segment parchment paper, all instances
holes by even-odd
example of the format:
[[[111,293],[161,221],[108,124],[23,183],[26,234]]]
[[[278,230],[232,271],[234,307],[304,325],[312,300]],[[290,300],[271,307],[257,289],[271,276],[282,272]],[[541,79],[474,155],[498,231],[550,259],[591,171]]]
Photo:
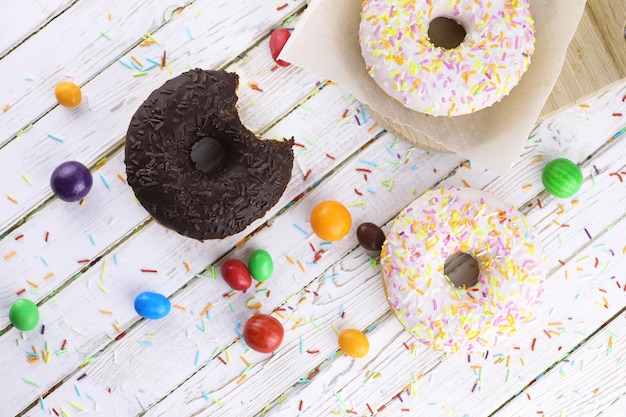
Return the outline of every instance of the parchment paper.
[[[567,49],[584,11],[585,0],[529,0],[536,25],[536,39],[535,52],[528,70],[517,87],[499,103],[470,115],[447,117],[434,117],[410,110],[386,94],[367,73],[358,38],[358,31],[362,0],[312,0],[280,55],[280,59],[302,67],[337,83],[375,111],[424,134],[456,153],[491,170],[501,173],[506,172],[519,157],[540,113],[556,82],[564,62]]]

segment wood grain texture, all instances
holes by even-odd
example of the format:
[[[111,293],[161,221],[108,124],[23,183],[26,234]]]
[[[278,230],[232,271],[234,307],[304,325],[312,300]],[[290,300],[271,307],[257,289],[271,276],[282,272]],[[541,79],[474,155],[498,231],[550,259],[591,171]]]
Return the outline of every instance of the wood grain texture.
[[[623,311],[565,360],[553,368],[527,389],[528,395],[518,396],[497,412],[494,416],[524,416],[534,414],[580,416],[618,416],[623,414],[624,409],[618,409],[615,403],[626,398],[626,386],[623,382],[623,376],[626,372],[626,362],[623,355],[614,353],[618,343],[624,343],[623,337],[626,333],[626,315]]]
[[[621,77],[626,77],[626,37],[624,33],[626,26],[626,3],[616,0],[590,0],[587,4],[590,13],[605,41],[606,48],[613,58],[617,65]]]
[[[587,4],[581,21],[567,52],[566,59],[560,76],[543,110],[543,117],[572,103],[579,103],[583,101],[590,95],[626,77],[626,41],[623,34],[624,25],[626,21],[626,5],[619,0],[589,0]]]
[[[64,11],[76,1],[74,0],[24,0],[20,2],[19,7],[9,10],[5,6],[0,16],[0,25],[3,29],[2,37],[0,37],[0,57],[4,57],[10,50],[16,47],[25,39],[43,27],[53,18]]]
[[[0,115],[3,145],[0,149],[0,190],[18,199],[18,205],[0,195],[0,273],[0,357],[0,385],[12,388],[0,391],[1,414],[37,416],[62,415],[184,416],[199,415],[405,415],[487,415],[504,406],[498,415],[572,412],[600,410],[604,416],[619,410],[625,394],[617,382],[623,373],[623,310],[626,305],[624,263],[626,143],[623,138],[626,86],[623,82],[577,106],[558,112],[537,126],[515,168],[501,177],[456,155],[433,153],[411,146],[378,127],[374,119],[344,90],[295,67],[275,68],[268,51],[270,30],[298,20],[305,2],[196,0],[183,9],[165,3],[152,9],[142,0],[114,6],[79,0],[51,22],[35,14],[21,33],[25,41],[0,61],[17,85],[10,87],[21,104]],[[377,267],[352,234],[330,245],[311,234],[308,215],[321,200],[336,199],[348,206],[353,218],[353,231],[360,222],[371,221],[386,228],[395,214],[428,188],[461,184],[485,189],[521,208],[545,245],[550,272],[545,299],[534,320],[487,357],[446,357],[421,345],[405,332],[387,307]],[[279,204],[244,232],[223,240],[202,242],[186,239],[162,227],[148,217],[125,184],[122,143],[128,120],[140,101],[167,79],[194,66],[233,70],[240,74],[239,103],[241,119],[252,131],[267,137],[296,137],[295,162],[291,181]],[[50,169],[66,158],[81,159],[93,168],[95,186],[83,205],[69,205],[52,197],[47,185]],[[247,259],[252,250],[267,249],[274,258],[275,273],[264,285],[234,294],[220,277],[220,266],[226,259]],[[287,332],[282,347],[273,355],[256,354],[240,343],[240,327],[256,310],[277,316]],[[547,195],[540,180],[543,165],[559,155],[579,163],[586,179],[577,197],[560,200]],[[71,67],[80,75],[87,102],[74,112],[55,107],[48,94],[57,73]],[[23,333],[9,325],[7,311],[16,294],[39,302],[43,328]],[[146,289],[167,295],[175,307],[160,321],[140,320],[132,306],[133,296]],[[346,357],[338,348],[335,331],[350,327],[366,330],[372,349],[363,361]],[[48,45],[53,65],[41,68],[41,91],[22,84],[24,66],[42,45]],[[116,59],[159,57],[166,49],[173,72],[154,70],[137,78]],[[108,50],[109,43],[90,39],[113,9],[110,33],[116,34],[115,50]],[[150,26],[161,45],[138,46],[137,33]],[[85,39],[71,39],[73,53],[50,41],[71,33],[86,33]],[[600,357],[608,332],[599,328],[606,323],[615,335],[613,355]],[[619,19],[619,15],[599,17],[604,9],[589,1],[589,21]],[[558,367],[589,356],[583,372]],[[611,32],[597,29],[592,34],[600,45]],[[33,122],[29,131],[14,139],[14,132]],[[594,333],[573,355],[566,354]],[[47,137],[48,132],[64,138],[62,143]],[[533,384],[550,366],[556,367]]]

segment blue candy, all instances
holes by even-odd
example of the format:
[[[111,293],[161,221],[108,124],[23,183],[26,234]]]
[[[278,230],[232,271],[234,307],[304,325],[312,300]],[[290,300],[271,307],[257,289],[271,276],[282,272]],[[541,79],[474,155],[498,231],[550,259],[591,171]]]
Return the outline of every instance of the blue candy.
[[[141,293],[135,298],[134,307],[137,313],[144,318],[156,320],[165,317],[170,312],[171,304],[167,297],[166,297],[161,294],[147,291]]]

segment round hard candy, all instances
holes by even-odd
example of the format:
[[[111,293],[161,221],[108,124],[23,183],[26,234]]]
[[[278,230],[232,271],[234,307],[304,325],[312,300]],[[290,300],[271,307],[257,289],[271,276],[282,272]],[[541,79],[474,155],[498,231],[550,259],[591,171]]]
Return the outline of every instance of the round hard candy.
[[[548,192],[556,197],[563,198],[568,198],[576,194],[582,186],[583,176],[580,168],[573,162],[565,158],[558,158],[549,162],[545,167],[542,174],[542,181],[545,188]]]
[[[315,234],[322,239],[329,241],[336,241],[341,239],[349,232],[352,222],[351,215],[347,208],[339,202],[332,200],[320,202],[313,210],[310,217],[311,226]]]
[[[93,181],[92,174],[86,166],[77,161],[66,161],[61,164],[55,169],[51,175],[50,182],[51,189],[57,196],[60,199],[67,202],[74,202],[79,201],[87,195],[92,187]]]

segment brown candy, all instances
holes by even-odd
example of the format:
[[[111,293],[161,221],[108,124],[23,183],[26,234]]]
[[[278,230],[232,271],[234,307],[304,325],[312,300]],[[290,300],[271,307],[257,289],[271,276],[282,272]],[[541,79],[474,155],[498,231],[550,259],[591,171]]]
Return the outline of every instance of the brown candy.
[[[364,247],[366,250],[379,252],[380,251],[385,240],[385,235],[381,228],[376,225],[372,223],[367,222],[359,225],[356,232],[357,238],[362,247]]]

